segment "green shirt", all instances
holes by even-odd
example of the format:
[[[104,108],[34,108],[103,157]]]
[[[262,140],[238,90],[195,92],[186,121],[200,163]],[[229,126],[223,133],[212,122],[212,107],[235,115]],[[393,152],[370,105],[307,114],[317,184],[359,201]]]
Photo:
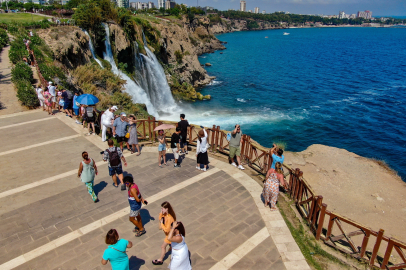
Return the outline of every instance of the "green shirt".
[[[237,148],[240,147],[240,143],[242,135],[241,129],[240,132],[237,132],[234,134],[231,133],[231,137],[230,141],[229,146]]]

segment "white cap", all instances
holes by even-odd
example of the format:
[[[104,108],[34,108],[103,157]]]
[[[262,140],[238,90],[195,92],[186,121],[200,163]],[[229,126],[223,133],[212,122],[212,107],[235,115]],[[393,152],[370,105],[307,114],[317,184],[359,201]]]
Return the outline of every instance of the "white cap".
[[[111,110],[118,110],[118,107],[117,106],[113,106],[112,105]]]
[[[49,81],[49,84],[52,85],[54,83],[51,81]]]
[[[120,116],[121,115],[122,116],[126,116],[126,113],[125,112],[121,112]]]

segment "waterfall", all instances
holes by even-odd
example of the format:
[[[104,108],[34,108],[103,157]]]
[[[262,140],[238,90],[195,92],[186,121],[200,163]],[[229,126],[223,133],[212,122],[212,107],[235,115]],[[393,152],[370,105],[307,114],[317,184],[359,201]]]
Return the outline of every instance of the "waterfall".
[[[113,73],[120,76],[122,79],[126,80],[125,88],[125,92],[127,92],[132,98],[133,102],[138,103],[142,103],[146,105],[148,113],[156,117],[160,117],[159,116],[153,104],[152,104],[145,91],[139,86],[130,78],[124,73],[118,69],[115,62],[113,57],[111,48],[110,39],[109,28],[107,24],[103,24],[106,32],[106,39],[105,41],[106,51],[103,55],[103,58],[111,64]]]
[[[94,59],[100,66],[101,67],[103,68],[103,66],[100,60],[98,59],[97,58],[95,54],[95,51],[92,43],[91,38],[87,31],[83,29],[84,33],[89,37],[89,47],[91,51],[92,55]]]
[[[138,76],[139,83],[146,91],[151,101],[158,110],[167,113],[173,113],[177,108],[176,104],[167,81],[165,73],[163,68],[156,57],[154,53],[152,53],[148,47],[144,34],[143,33],[144,43],[144,47],[147,55],[136,52],[135,53],[136,72]]]

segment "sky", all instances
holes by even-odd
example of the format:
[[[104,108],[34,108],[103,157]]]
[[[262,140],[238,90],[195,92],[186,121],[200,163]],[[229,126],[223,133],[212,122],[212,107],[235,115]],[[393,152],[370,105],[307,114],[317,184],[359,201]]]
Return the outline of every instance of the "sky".
[[[246,0],[247,4],[247,10],[254,10],[255,7],[259,7],[260,11],[264,10],[268,13],[272,13],[276,11],[286,11],[297,14],[318,14],[333,15],[338,14],[339,11],[343,11],[348,14],[356,13],[359,11],[369,10],[373,12],[373,16],[406,16],[406,0]],[[178,3],[183,3],[192,6],[196,6],[198,1],[199,6],[210,6],[220,10],[239,9],[239,0],[174,0]]]

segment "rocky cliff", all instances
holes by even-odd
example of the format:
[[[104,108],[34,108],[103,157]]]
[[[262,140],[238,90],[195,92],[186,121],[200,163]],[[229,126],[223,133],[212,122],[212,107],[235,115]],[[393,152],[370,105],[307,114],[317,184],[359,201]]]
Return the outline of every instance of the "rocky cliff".
[[[278,29],[282,29],[286,26],[279,24],[273,24],[269,22],[257,20],[238,20],[232,19],[234,20],[223,18],[218,22],[210,25],[210,33],[215,34],[219,34],[224,33],[242,31],[259,30]]]

